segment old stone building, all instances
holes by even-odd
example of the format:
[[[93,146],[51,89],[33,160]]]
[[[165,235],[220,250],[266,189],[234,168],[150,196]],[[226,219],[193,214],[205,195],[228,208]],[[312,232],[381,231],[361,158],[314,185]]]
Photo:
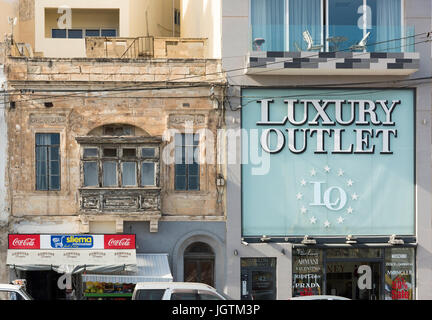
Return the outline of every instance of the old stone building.
[[[225,219],[223,183],[224,169],[216,160],[217,131],[223,127],[223,97],[225,82],[219,60],[205,58],[203,51],[205,40],[180,41],[177,59],[174,40],[152,39],[155,50],[151,56],[141,57],[136,56],[131,59],[106,57],[76,58],[33,58],[9,55],[4,59],[9,92],[5,101],[5,111],[8,130],[7,140],[9,149],[7,166],[10,197],[8,201],[8,234],[132,234],[136,236],[137,253],[163,253],[167,255],[174,280],[181,281],[185,279],[205,281],[220,289],[224,288],[225,266],[224,255]],[[193,255],[195,247],[207,257],[204,262]],[[168,47],[155,58],[158,49]],[[19,274],[24,277],[31,272]]]

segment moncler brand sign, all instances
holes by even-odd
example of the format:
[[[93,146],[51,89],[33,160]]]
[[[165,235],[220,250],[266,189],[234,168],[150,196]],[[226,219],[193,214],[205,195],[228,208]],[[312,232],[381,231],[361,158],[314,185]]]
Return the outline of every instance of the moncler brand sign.
[[[333,236],[355,235],[360,236],[414,235],[415,186],[415,91],[411,89],[366,89],[342,88],[332,89],[324,88],[302,89],[258,88],[243,88],[242,93],[241,124],[242,134],[242,229],[244,236]]]
[[[356,153],[371,153],[392,154],[391,141],[397,138],[397,129],[392,114],[397,106],[401,104],[401,100],[387,100],[323,99],[283,99],[287,113],[281,119],[270,119],[270,111],[275,99],[264,99],[256,101],[260,104],[261,119],[255,124],[266,127],[262,132],[261,143],[263,150],[269,153],[279,153],[285,145],[289,151],[296,154],[305,152],[308,148],[312,148],[315,153],[351,154]],[[347,131],[346,126],[354,132],[354,140],[342,144]],[[275,147],[270,147],[270,134],[276,135],[276,143]],[[330,148],[326,148],[325,142],[328,138],[331,142]],[[381,147],[377,150],[375,141],[379,139]],[[290,127],[280,129],[288,123]],[[295,143],[300,140],[299,146]],[[338,124],[340,128],[335,128]]]

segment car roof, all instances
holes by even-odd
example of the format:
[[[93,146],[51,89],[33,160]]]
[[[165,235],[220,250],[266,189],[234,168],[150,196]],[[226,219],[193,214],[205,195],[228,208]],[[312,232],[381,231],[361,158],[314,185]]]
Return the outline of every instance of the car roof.
[[[291,300],[352,300],[350,299],[345,297],[332,295],[312,295],[310,296],[304,296],[296,297],[292,297]]]
[[[0,284],[0,290],[18,290],[22,287],[21,286],[12,284]]]
[[[181,289],[193,289],[200,290],[204,289],[209,290],[216,291],[216,289],[208,285],[203,283],[187,282],[140,282],[135,285],[135,290],[144,289],[164,289],[168,288]]]

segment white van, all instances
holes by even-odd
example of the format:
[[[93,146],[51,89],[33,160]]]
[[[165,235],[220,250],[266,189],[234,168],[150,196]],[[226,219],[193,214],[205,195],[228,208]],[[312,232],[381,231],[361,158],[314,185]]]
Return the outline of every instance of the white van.
[[[30,295],[26,292],[23,286],[14,284],[0,284],[0,301],[3,300],[33,300]]]
[[[208,285],[202,283],[184,282],[142,282],[136,284],[133,294],[132,300],[228,300],[229,298],[217,292],[216,289]]]

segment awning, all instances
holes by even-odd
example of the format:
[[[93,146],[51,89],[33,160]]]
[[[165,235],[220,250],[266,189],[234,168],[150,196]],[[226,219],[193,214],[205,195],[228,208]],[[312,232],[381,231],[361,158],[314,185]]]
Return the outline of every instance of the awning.
[[[137,270],[134,274],[120,275],[96,274],[85,274],[81,277],[83,282],[98,282],[121,283],[155,282],[172,282],[173,278],[168,261],[168,254],[136,254]]]

